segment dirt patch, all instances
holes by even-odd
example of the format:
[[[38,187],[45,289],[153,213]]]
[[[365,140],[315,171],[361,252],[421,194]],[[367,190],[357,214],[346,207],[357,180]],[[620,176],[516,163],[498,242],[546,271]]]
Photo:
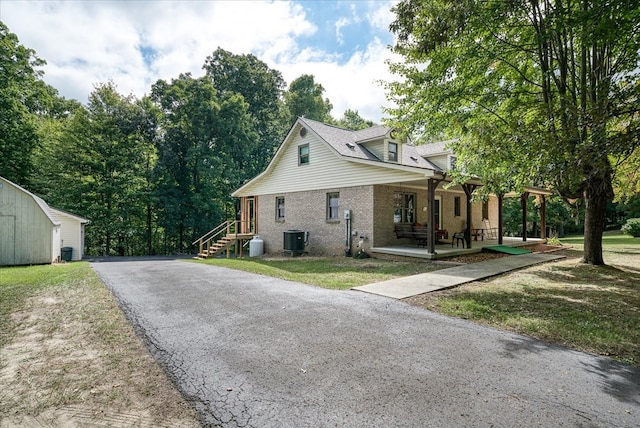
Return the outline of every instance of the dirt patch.
[[[79,286],[54,288],[28,299],[24,308],[10,316],[15,328],[12,341],[0,350],[0,427],[23,427],[40,426],[63,427],[96,426],[125,427],[153,427],[157,426],[196,427],[200,426],[195,413],[174,387],[130,326],[109,292],[95,277]]]

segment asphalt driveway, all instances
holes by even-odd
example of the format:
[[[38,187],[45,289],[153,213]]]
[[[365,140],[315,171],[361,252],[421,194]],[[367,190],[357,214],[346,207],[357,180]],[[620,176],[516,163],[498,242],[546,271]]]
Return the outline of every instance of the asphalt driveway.
[[[187,399],[195,405],[205,426],[246,427],[489,427],[575,427],[640,427],[640,368],[618,364],[604,358],[570,350],[431,313],[396,300],[356,291],[333,291],[238,271],[175,260],[133,260],[91,263],[120,302],[130,320],[147,339],[155,358],[165,367]]]

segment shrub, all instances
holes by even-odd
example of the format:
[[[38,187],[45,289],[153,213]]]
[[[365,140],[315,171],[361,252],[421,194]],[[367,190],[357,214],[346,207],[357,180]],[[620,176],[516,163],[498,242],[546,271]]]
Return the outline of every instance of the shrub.
[[[562,243],[560,239],[556,236],[552,236],[547,239],[547,244],[552,245],[558,245],[558,246],[562,245]]]
[[[632,219],[628,219],[626,223],[622,226],[621,231],[625,234],[635,237],[640,237],[640,218],[630,218]]]

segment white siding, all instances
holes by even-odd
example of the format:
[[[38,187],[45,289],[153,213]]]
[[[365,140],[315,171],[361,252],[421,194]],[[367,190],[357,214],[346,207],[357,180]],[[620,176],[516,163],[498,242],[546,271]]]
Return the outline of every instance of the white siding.
[[[383,160],[386,156],[386,150],[387,148],[384,140],[380,140],[378,141],[365,143],[363,146],[379,159]]]
[[[69,247],[73,248],[72,255],[72,260],[76,261],[82,259],[83,253],[83,239],[82,232],[84,227],[81,221],[76,217],[55,209],[52,209],[53,212],[60,221],[61,222],[60,233],[60,247]]]
[[[387,167],[363,164],[351,161],[337,155],[329,145],[315,137],[311,132],[304,137],[296,135],[288,146],[284,147],[284,151],[276,167],[251,185],[243,188],[241,196],[272,194],[283,192],[293,192],[352,186],[362,186],[407,181],[425,180],[425,174],[400,170],[394,170]],[[309,165],[298,165],[298,145],[309,144]]]
[[[446,172],[449,168],[449,156],[448,154],[444,154],[442,155],[435,156],[431,157],[428,157],[428,160]]]

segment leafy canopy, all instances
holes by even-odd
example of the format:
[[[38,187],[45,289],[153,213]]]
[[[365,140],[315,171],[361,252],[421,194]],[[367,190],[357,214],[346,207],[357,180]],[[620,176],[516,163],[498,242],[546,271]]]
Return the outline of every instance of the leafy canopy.
[[[483,178],[486,192],[502,192],[532,184],[548,185],[567,198],[586,197],[585,233],[588,237],[585,243],[586,262],[601,263],[601,238],[606,203],[613,198],[612,182],[614,171],[609,159],[626,159],[639,145],[638,109],[640,105],[639,61],[640,43],[640,3],[626,0],[508,0],[405,0],[395,6],[396,19],[391,26],[398,38],[393,50],[403,56],[404,62],[389,65],[401,79],[387,84],[390,96],[398,107],[388,110],[394,118],[393,125],[424,139],[455,137],[455,142],[451,144],[466,172]]]

